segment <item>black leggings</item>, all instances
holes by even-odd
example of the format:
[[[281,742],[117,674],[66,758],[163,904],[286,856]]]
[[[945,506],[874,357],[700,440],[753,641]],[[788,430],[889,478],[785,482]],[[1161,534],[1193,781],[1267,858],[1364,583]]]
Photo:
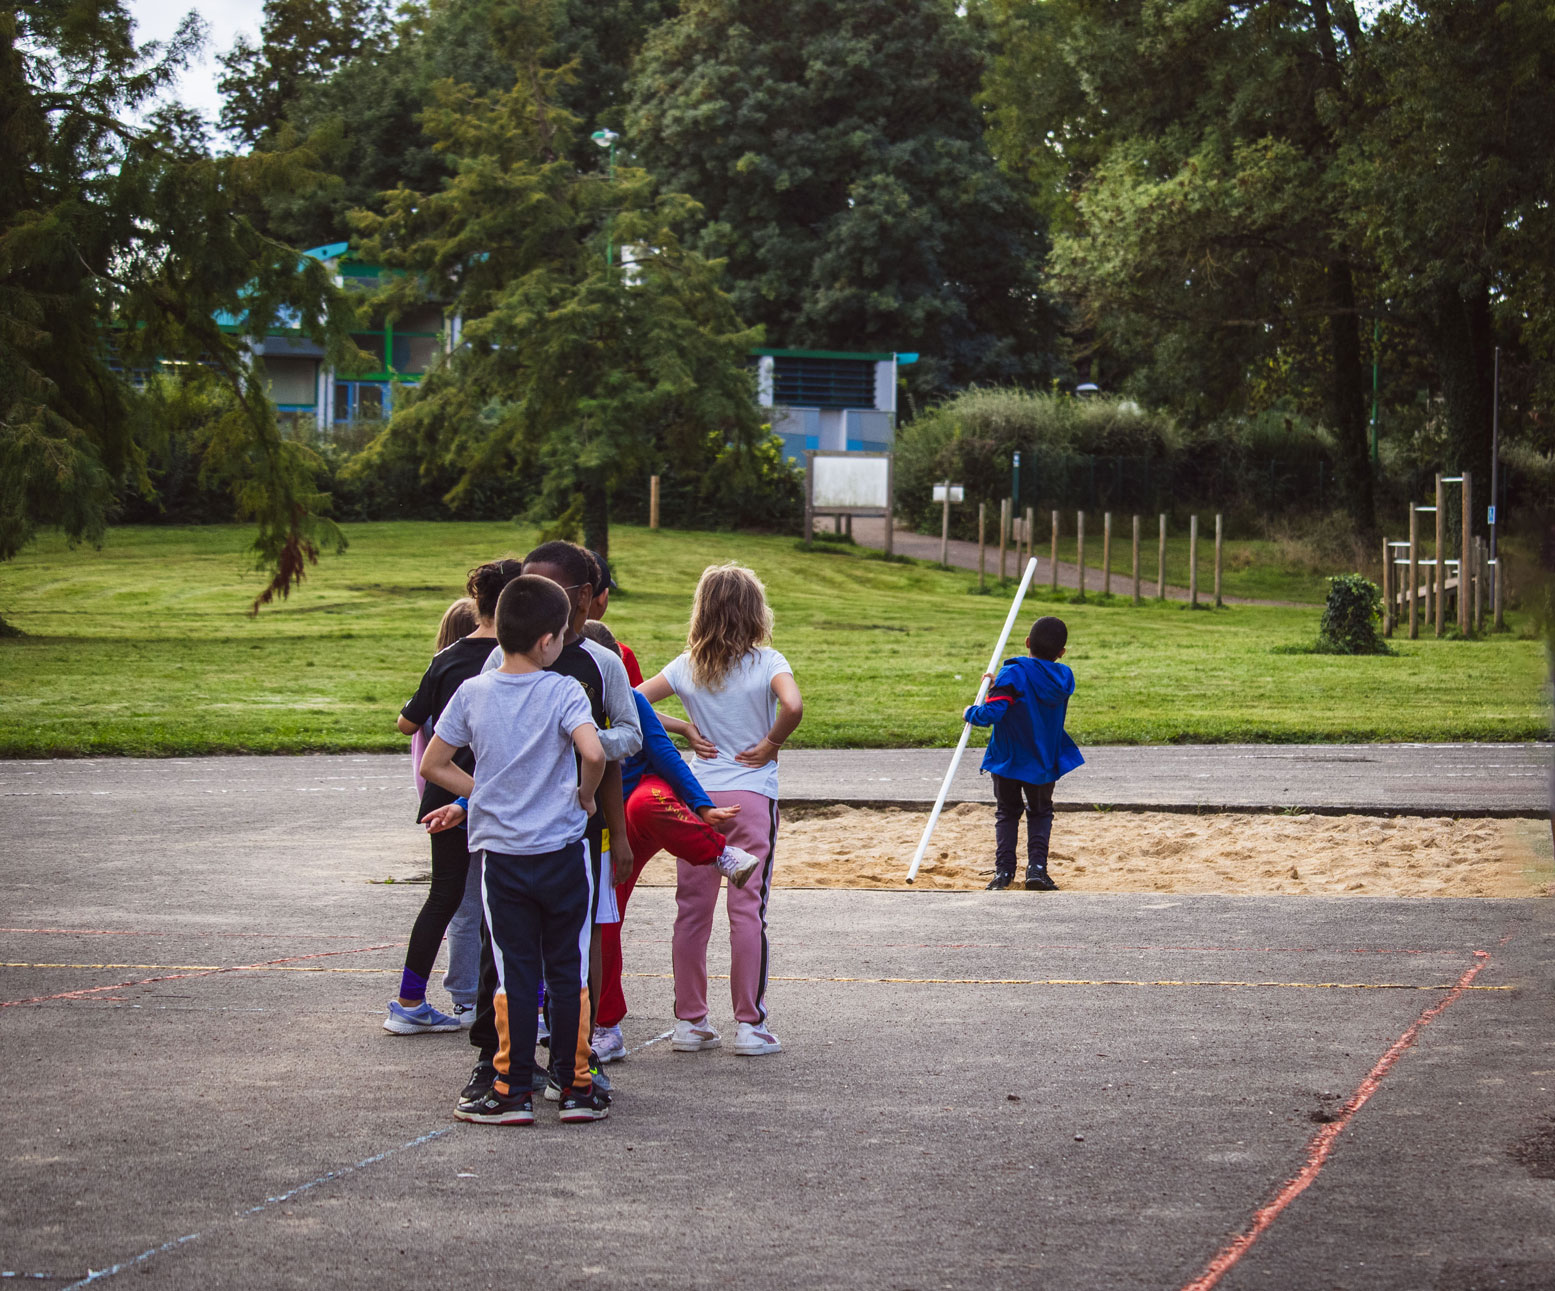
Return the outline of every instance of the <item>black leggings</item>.
[[[1054,783],[1034,784],[992,774],[996,806],[995,827],[997,874],[1013,878],[1016,871],[1016,847],[1019,822],[1023,814],[1027,814],[1027,874],[1046,873],[1052,824]]]
[[[463,901],[470,862],[467,829],[460,827],[431,834],[432,874],[430,889],[411,931],[405,966],[423,979],[430,977],[437,954],[449,924]]]

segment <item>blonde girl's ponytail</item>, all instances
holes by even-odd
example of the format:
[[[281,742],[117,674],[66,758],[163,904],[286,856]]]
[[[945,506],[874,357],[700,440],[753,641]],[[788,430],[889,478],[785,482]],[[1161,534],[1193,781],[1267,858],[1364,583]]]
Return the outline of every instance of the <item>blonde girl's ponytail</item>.
[[[770,640],[774,621],[762,583],[752,570],[734,563],[706,567],[695,589],[687,646],[693,681],[697,686],[714,692],[721,689],[732,669],[747,655]]]

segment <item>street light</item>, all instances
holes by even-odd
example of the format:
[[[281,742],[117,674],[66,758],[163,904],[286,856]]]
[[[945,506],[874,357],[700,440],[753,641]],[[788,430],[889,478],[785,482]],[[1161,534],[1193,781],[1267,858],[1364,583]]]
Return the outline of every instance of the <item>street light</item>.
[[[591,137],[597,146],[608,151],[608,179],[613,185],[615,157],[615,146],[620,136],[617,132],[609,129],[601,129],[592,133]],[[613,266],[613,237],[607,233],[607,266]]]

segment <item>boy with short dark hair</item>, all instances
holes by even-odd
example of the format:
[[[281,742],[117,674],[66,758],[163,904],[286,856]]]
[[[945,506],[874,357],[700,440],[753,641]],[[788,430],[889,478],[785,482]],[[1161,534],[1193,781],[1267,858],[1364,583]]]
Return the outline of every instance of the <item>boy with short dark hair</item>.
[[[982,704],[969,707],[963,716],[970,724],[994,728],[980,768],[992,774],[996,805],[995,877],[987,886],[989,890],[1004,890],[1013,883],[1016,869],[1015,849],[1020,817],[1027,814],[1027,868],[1025,886],[1028,890],[1058,890],[1046,869],[1053,816],[1052,799],[1056,780],[1085,761],[1064,729],[1068,698],[1075,692],[1074,672],[1057,661],[1066,652],[1067,628],[1062,620],[1049,616],[1037,619],[1025,642],[1029,655],[1005,661]]]
[[[543,964],[552,1017],[551,1051],[560,1095],[561,1121],[595,1121],[608,1115],[609,1097],[594,1087],[589,1068],[589,996],[587,967],[593,903],[593,870],[584,833],[606,762],[587,695],[576,679],[545,670],[561,652],[572,606],[563,588],[548,578],[525,574],[506,585],[497,604],[496,623],[502,666],[462,683],[439,718],[420,769],[424,778],[463,796],[427,817],[433,830],[455,827],[468,815],[469,847],[484,852],[482,892],[497,971],[495,1080],[482,1098],[458,1106],[457,1119],[503,1125],[533,1124],[531,1069],[537,1037],[536,995]],[[476,754],[474,778],[454,764],[454,753],[465,746]]]

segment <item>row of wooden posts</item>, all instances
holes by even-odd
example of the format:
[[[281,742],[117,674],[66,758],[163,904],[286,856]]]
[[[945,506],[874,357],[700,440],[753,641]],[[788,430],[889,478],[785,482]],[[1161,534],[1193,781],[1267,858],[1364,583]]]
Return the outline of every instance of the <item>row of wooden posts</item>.
[[[1017,573],[1034,554],[1035,508],[1027,507],[1023,522],[1013,515],[1013,501],[1007,497],[1000,502],[998,542],[998,576],[1005,580],[1007,552],[1012,545]],[[1104,512],[1102,529],[1101,594],[1111,595],[1112,571],[1113,513]],[[1085,511],[1076,512],[1077,599],[1084,599],[1087,589]],[[1135,605],[1143,603],[1141,564],[1141,516],[1132,515],[1132,594]],[[1199,517],[1192,515],[1189,527],[1189,604],[1199,604],[1198,563]],[[1223,539],[1223,517],[1215,515],[1213,605],[1222,607]],[[1158,514],[1156,599],[1166,599],[1166,549],[1167,515]],[[987,503],[978,504],[979,590],[986,587],[987,545]],[[1058,547],[1061,525],[1061,512],[1052,510],[1049,573],[1052,590],[1058,590]],[[941,564],[948,565],[948,524],[942,535]]]
[[[1487,541],[1472,532],[1472,475],[1467,472],[1458,477],[1436,476],[1434,507],[1410,503],[1408,541],[1383,540],[1383,565],[1384,635],[1391,636],[1399,625],[1401,609],[1409,639],[1418,639],[1421,614],[1439,639],[1445,633],[1448,592],[1456,594],[1456,618],[1460,635],[1483,630],[1486,600],[1491,600],[1494,626],[1498,630],[1504,626],[1504,556],[1491,559]],[[1455,484],[1461,485],[1461,533],[1457,558],[1450,557],[1446,521],[1446,487]],[[1435,514],[1434,546],[1429,557],[1422,555],[1420,515]],[[1407,570],[1407,582],[1400,588],[1400,570]],[[1457,570],[1454,579],[1448,580],[1449,568]],[[1421,584],[1421,571],[1426,570],[1426,581]]]

